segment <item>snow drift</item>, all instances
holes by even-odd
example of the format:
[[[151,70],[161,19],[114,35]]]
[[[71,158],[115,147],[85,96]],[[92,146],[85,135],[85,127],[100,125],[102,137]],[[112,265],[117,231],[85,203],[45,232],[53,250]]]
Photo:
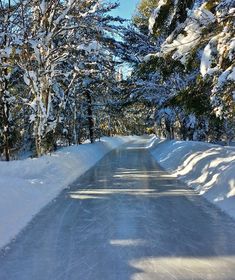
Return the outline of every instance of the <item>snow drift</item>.
[[[7,244],[13,238],[25,227],[32,218],[37,213],[52,200],[65,188],[100,160],[106,153],[132,139],[131,137],[117,137],[111,138],[103,137],[101,141],[94,144],[86,144],[78,146],[73,146],[64,148],[50,155],[47,155],[37,159],[30,159],[7,162],[0,162],[0,189],[1,193],[0,200],[0,248]]]
[[[224,147],[203,142],[185,141],[178,141],[160,140],[156,139],[151,151],[151,152],[154,157],[162,167],[194,189],[201,195],[205,196],[210,201],[221,208],[224,211],[234,218],[235,218],[235,147]]]

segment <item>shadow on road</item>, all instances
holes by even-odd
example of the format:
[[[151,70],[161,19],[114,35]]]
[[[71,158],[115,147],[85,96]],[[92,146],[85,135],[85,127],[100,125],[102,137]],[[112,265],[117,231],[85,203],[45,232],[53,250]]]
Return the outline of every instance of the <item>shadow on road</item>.
[[[56,201],[43,210],[17,239],[10,250],[0,257],[0,279],[7,280],[60,280],[143,280],[176,279],[183,280],[196,279],[230,280],[235,279],[235,224],[233,220],[164,171],[159,167],[149,153],[143,141],[112,152],[108,155],[97,165],[77,180],[70,189],[63,192]]]

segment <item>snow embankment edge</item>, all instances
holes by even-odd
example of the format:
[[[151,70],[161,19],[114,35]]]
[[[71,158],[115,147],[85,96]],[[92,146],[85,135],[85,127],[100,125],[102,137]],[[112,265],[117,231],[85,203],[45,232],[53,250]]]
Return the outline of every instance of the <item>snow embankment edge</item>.
[[[66,188],[93,166],[109,152],[125,143],[132,141],[134,137],[103,137],[100,142],[93,144],[85,144],[77,146],[65,147],[50,155],[46,155],[40,158],[20,160],[8,162],[0,162],[0,189],[1,193],[0,200],[0,248],[5,247],[32,219],[39,212],[50,202],[57,197],[62,190]]]
[[[162,140],[156,139],[154,144],[151,149],[151,153],[156,160],[164,169],[195,190],[201,195],[216,205],[225,212],[235,219],[235,147],[224,147],[203,142],[189,141]]]

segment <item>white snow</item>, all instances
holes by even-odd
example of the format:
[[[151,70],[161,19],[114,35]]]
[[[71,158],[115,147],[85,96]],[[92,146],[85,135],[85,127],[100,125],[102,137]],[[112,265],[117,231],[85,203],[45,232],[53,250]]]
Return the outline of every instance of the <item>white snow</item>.
[[[213,59],[213,55],[211,54],[215,53],[215,49],[214,51],[217,41],[217,36],[216,36],[210,40],[210,41],[206,46],[203,51],[202,57],[201,60],[200,71],[202,75],[202,77],[205,77],[207,74],[212,75],[214,74],[214,72],[218,71],[218,67],[211,68],[212,63]]]
[[[219,88],[223,87],[227,80],[229,80],[230,73],[232,72],[232,68],[230,65],[230,67],[226,69],[226,70],[222,72],[220,76],[218,77],[218,81],[216,87]]]
[[[149,19],[149,30],[150,34],[153,34],[153,29],[156,21],[158,17],[162,7],[166,5],[167,3],[167,1],[165,0],[160,0],[158,4],[158,7],[155,9],[154,10],[151,15]]]
[[[172,52],[172,58],[177,60],[178,58],[184,65],[186,62],[189,54],[191,50],[195,48],[200,41],[203,32],[203,28],[208,26],[215,22],[215,17],[210,11],[205,8],[204,4],[198,8],[188,11],[188,17],[186,21],[177,28],[181,28],[184,32],[179,34],[174,40],[172,36],[174,33],[170,35],[162,45],[161,50],[161,54],[166,55]],[[205,62],[208,64],[210,59],[208,57]],[[204,67],[203,65],[202,70],[205,72]],[[207,54],[209,50],[206,50]]]
[[[50,155],[47,155],[37,159],[30,159],[7,162],[0,161],[0,190],[1,194],[0,199],[0,248],[5,245],[21,231],[40,210],[56,197],[59,193],[96,163],[108,152],[126,142],[130,141],[134,137],[115,137],[111,138],[105,137],[101,139],[101,141],[94,144],[85,144],[78,146],[73,146],[64,148]]]
[[[26,85],[30,85],[30,79],[28,78],[28,74],[26,73],[24,73],[23,78]]]
[[[235,147],[224,147],[203,142],[189,141],[178,141],[158,140],[156,139],[154,147],[151,152],[154,157],[163,168],[172,173],[172,176],[177,177],[184,182],[190,187],[194,188],[199,194],[203,196],[226,212],[235,219]]]
[[[40,3],[40,8],[42,15],[44,15],[46,11],[46,4],[45,0],[42,0],[41,5]]]
[[[81,175],[96,163],[108,152],[124,143],[136,139],[133,137],[119,137],[109,138],[105,137],[93,145],[87,144],[63,148],[55,153],[36,159],[30,159],[7,162],[0,162],[0,248],[4,246],[20,232],[40,210],[56,197],[62,190],[66,188]],[[178,141],[160,140],[154,137],[148,147],[155,158],[163,168],[172,173],[172,177],[177,177],[219,207],[230,215],[235,218],[235,147],[224,147],[203,142],[189,141]]]
[[[201,64],[200,70],[203,77],[207,74],[208,68],[210,68],[211,64],[211,54],[212,50],[211,49],[210,44],[206,44],[208,45],[205,47],[202,55]]]
[[[151,59],[152,59],[159,56],[159,54],[157,53],[151,53],[147,55],[143,58],[143,60],[146,64],[147,63],[151,61]]]
[[[228,80],[233,81],[235,81],[235,67],[233,67],[230,74],[229,73]]]
[[[83,44],[82,44],[78,46],[77,45],[77,50],[83,50],[87,52],[88,53],[98,53],[101,48],[100,44],[96,41],[93,41],[87,45]]]

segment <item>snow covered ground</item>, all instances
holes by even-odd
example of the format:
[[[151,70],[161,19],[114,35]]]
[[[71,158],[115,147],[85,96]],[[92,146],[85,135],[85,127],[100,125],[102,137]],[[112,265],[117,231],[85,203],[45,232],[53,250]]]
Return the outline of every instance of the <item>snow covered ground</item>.
[[[86,144],[78,146],[73,146],[64,148],[56,152],[51,155],[47,155],[37,159],[30,159],[7,162],[0,162],[0,248],[5,245],[21,231],[33,217],[37,213],[52,200],[65,188],[81,175],[85,172],[101,159],[106,153],[119,146],[135,138],[133,137],[115,137],[111,138],[103,137],[101,141],[94,144]]]
[[[156,139],[152,146],[151,153],[163,168],[170,172],[174,176],[185,182],[189,186],[197,190],[202,195],[206,197],[210,201],[220,207],[224,211],[234,218],[235,218],[235,147],[224,147],[201,142],[187,141],[174,141],[160,140]]]
[[[20,232],[37,213],[78,177],[99,161],[106,153],[129,141],[138,139],[138,137],[115,137],[113,138],[102,138],[102,142],[98,142],[93,145],[87,144],[64,148],[50,155],[44,156],[38,159],[28,159],[9,162],[0,162],[0,248],[5,245]],[[214,203],[233,217],[235,218],[235,147],[224,147],[201,142],[170,141],[157,139],[156,136],[142,141],[146,141],[146,148],[150,148],[151,152],[160,165],[172,174],[173,177],[177,177],[206,197],[210,201]]]

